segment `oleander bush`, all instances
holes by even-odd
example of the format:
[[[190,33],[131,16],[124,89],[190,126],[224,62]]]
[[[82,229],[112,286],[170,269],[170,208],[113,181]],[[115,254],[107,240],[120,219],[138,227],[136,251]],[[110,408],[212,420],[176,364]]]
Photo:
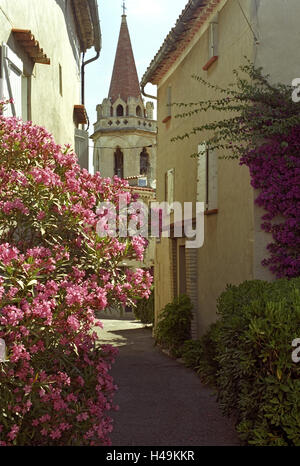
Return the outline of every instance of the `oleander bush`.
[[[243,440],[251,445],[290,446],[300,446],[300,365],[292,361],[292,341],[300,336],[300,278],[290,279],[281,279],[272,283],[260,281],[250,281],[237,286],[229,286],[218,300],[219,321],[208,333],[202,341],[202,359],[197,368],[199,375],[215,383],[221,408],[228,415],[235,415],[237,419],[237,428]]]
[[[99,344],[100,323],[94,318],[96,312],[116,303],[134,305],[137,299],[149,297],[152,279],[149,273],[140,269],[130,270],[121,266],[124,260],[142,258],[145,244],[142,237],[129,238],[99,237],[96,226],[104,220],[105,212],[97,207],[105,200],[117,206],[120,193],[129,203],[134,199],[127,190],[127,184],[118,178],[104,179],[98,174],[93,176],[79,167],[76,156],[69,148],[56,145],[52,137],[46,130],[31,123],[0,115],[0,337],[6,344],[6,360],[0,363],[0,446],[23,445],[108,445],[113,423],[108,413],[114,409],[113,395],[116,388],[109,371],[117,352],[113,347]]]
[[[172,355],[176,357],[181,357],[183,346],[186,340],[190,339],[191,335],[192,305],[189,296],[182,295],[174,299],[172,303],[167,304],[159,316],[157,325],[155,331],[155,336],[156,342],[164,348],[169,350]]]
[[[151,293],[151,294],[149,298],[144,298],[137,300],[136,306],[134,308],[134,313],[136,318],[142,322],[140,323],[146,324],[153,325],[154,321],[154,289],[152,286]]]

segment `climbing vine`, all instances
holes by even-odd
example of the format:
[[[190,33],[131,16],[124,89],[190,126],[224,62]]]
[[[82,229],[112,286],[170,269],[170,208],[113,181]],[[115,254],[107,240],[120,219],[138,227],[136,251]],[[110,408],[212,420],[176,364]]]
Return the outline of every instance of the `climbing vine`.
[[[255,202],[265,210],[262,220],[262,229],[272,235],[272,241],[267,247],[269,254],[261,263],[270,269],[277,278],[285,277],[292,278],[300,275],[300,111],[300,104],[292,101],[292,87],[281,84],[274,85],[270,83],[269,76],[265,76],[261,69],[257,69],[249,62],[234,71],[235,81],[225,88],[210,83],[198,76],[193,76],[198,82],[213,90],[218,98],[214,100],[173,104],[182,111],[175,118],[188,118],[199,114],[199,121],[203,112],[212,111],[220,113],[220,119],[193,128],[187,133],[174,137],[172,141],[182,140],[196,134],[206,131],[209,135],[207,142],[210,148],[222,151],[224,158],[239,159],[241,165],[245,165],[250,169],[251,185],[259,192]]]

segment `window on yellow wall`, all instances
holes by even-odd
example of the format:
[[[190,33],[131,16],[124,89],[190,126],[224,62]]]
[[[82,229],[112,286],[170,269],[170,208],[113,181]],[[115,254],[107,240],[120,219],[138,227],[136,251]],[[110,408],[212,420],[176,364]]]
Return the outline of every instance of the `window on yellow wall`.
[[[168,86],[167,91],[167,116],[171,116],[172,114],[172,106],[171,108],[172,102],[172,87],[170,86]]]
[[[165,200],[170,206],[174,201],[174,183],[175,169],[173,168],[167,171],[165,175]]]
[[[218,158],[215,150],[210,150],[205,141],[198,146],[197,177],[197,201],[206,203],[205,204],[206,211],[210,211],[218,209]]]
[[[218,16],[215,16],[209,24],[208,33],[208,59],[207,63],[203,66],[203,70],[207,71],[217,60],[218,58]]]
[[[172,87],[170,86],[168,86],[166,90],[166,105],[165,116],[163,120],[163,123],[165,123],[171,119],[172,113]]]
[[[213,57],[218,56],[218,24],[216,19],[215,22],[211,22],[209,26],[209,59],[211,59]]]

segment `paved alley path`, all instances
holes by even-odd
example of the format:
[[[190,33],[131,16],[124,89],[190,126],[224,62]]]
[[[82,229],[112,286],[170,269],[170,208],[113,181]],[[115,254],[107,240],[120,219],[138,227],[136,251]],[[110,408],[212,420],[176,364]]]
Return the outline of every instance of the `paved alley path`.
[[[133,321],[101,319],[105,328],[98,333],[105,343],[110,343],[119,347],[120,353],[112,370],[112,374],[119,389],[115,397],[115,401],[120,407],[120,411],[113,414],[114,422],[114,431],[111,437],[113,446],[185,446],[238,445],[238,439],[230,421],[222,416],[210,389],[202,385],[198,377],[193,372],[161,352],[154,344],[150,329],[145,329],[143,325]]]

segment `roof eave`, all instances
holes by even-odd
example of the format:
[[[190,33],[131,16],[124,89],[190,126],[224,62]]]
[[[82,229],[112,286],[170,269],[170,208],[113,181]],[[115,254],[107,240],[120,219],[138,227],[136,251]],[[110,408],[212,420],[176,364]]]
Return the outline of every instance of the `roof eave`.
[[[89,2],[91,13],[93,23],[94,31],[94,45],[93,43],[96,52],[100,52],[102,45],[102,39],[101,30],[97,0],[89,0]]]
[[[80,42],[81,50],[83,52],[92,47],[95,47],[96,52],[100,52],[101,48],[101,32],[97,0],[72,0],[73,9],[77,24],[78,34]]]
[[[177,43],[183,36],[188,29],[187,25],[196,17],[200,8],[206,6],[211,0],[189,0],[189,1],[179,17],[174,27],[170,31],[166,37],[161,47],[151,62],[148,68],[142,78],[141,83],[141,88],[144,89],[147,83],[158,84],[155,78],[155,74],[166,59],[170,53],[176,49]]]

